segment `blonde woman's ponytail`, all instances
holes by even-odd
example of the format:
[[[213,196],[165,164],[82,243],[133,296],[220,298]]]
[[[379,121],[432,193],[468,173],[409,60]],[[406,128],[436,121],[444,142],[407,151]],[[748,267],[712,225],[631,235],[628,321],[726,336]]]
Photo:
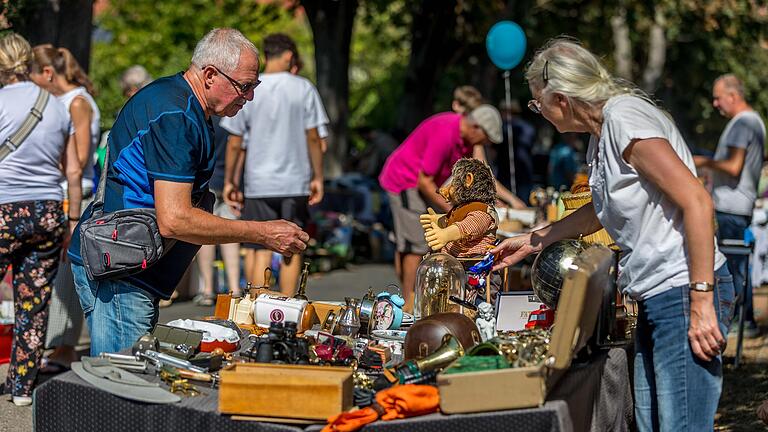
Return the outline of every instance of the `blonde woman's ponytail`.
[[[32,60],[32,50],[30,44],[21,36],[15,33],[10,33],[0,38],[0,78],[4,82],[14,76],[26,80],[29,72],[29,67]]]

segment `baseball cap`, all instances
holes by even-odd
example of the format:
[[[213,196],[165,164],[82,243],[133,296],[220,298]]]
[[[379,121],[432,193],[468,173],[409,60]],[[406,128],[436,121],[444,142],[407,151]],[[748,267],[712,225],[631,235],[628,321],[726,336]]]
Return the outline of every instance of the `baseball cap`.
[[[502,122],[500,113],[496,108],[488,104],[482,104],[470,112],[470,118],[483,129],[489,140],[495,144],[501,143],[503,139],[502,132]]]

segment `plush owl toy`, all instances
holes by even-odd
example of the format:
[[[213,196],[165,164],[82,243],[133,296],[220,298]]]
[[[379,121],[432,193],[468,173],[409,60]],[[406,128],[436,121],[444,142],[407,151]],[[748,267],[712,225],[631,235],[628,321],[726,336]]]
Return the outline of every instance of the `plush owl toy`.
[[[420,215],[420,221],[424,229],[426,241],[433,251],[440,251],[459,258],[482,257],[495,245],[498,217],[494,207],[496,196],[495,180],[489,166],[484,162],[471,158],[462,158],[455,163],[452,169],[452,180],[447,186],[440,189],[440,194],[454,206],[447,214],[436,214],[432,208],[428,208],[428,214]]]

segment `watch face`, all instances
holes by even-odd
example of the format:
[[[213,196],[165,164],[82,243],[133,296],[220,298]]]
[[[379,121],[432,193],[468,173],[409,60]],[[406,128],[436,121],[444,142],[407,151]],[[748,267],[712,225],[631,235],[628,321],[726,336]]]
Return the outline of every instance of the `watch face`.
[[[374,305],[373,318],[374,325],[372,326],[376,330],[385,330],[390,328],[394,319],[394,307],[388,300],[380,300]]]

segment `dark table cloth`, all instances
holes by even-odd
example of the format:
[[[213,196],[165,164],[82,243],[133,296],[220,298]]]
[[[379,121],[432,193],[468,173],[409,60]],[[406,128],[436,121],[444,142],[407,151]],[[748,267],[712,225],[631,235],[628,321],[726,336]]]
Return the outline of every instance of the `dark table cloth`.
[[[552,390],[547,402],[541,407],[528,409],[457,415],[436,414],[408,419],[374,423],[365,427],[364,432],[380,431],[385,432],[401,431],[444,432],[473,430],[486,431],[568,432],[575,431],[626,431],[633,415],[626,350],[612,349],[595,356],[589,363],[573,365]],[[36,432],[87,431],[177,431],[181,432],[224,431],[301,431],[303,427],[252,421],[238,421],[217,413],[218,391],[201,385],[196,386],[204,393],[200,396],[185,397],[177,404],[153,405],[123,399],[98,389],[85,382],[71,371],[43,383],[34,393],[34,423]],[[308,430],[320,430],[319,426],[311,426]],[[145,380],[159,379],[144,375]],[[509,389],[511,395],[516,389]]]

